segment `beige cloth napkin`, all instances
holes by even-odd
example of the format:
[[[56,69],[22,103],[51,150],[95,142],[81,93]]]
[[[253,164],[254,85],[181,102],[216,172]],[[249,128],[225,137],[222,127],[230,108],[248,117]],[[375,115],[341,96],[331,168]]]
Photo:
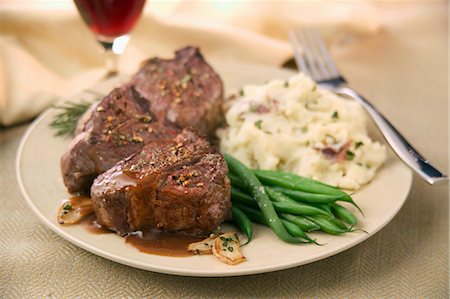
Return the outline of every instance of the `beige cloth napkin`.
[[[339,44],[378,30],[379,26],[377,11],[373,4],[365,3],[346,5],[331,2],[325,7],[319,3],[302,3],[286,1],[238,1],[234,2],[172,1],[149,1],[142,17],[132,34],[131,41],[120,61],[119,67],[122,72],[131,74],[138,68],[139,62],[146,58],[157,55],[170,57],[176,49],[189,45],[199,46],[209,62],[241,61],[279,66],[293,53],[287,38],[288,29],[306,24],[317,26],[331,43]],[[54,10],[49,1],[34,2],[32,8],[23,9],[19,1],[6,1],[1,11],[0,44],[0,124],[8,126],[32,118],[56,101],[64,100],[101,80],[105,72],[99,46],[81,19],[71,1],[60,1]]]

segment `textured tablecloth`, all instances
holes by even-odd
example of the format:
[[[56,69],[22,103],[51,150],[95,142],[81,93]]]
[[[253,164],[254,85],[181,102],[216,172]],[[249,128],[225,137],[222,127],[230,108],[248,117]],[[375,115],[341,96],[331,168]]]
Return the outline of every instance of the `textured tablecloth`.
[[[0,298],[186,298],[209,298],[213,297],[244,298],[449,298],[449,246],[449,201],[448,186],[429,186],[416,176],[406,203],[394,219],[382,230],[361,244],[334,256],[314,263],[291,269],[271,273],[240,277],[218,278],[199,278],[164,275],[127,267],[99,257],[81,249],[60,237],[41,224],[26,204],[17,186],[14,165],[18,143],[27,125],[3,129],[0,135]],[[354,86],[374,102],[417,148],[437,166],[448,173],[448,5],[446,1],[415,2],[414,1],[384,3],[386,20],[390,20],[390,25],[374,35],[333,51],[339,66]],[[399,11],[421,10],[424,17],[400,23],[396,22]]]

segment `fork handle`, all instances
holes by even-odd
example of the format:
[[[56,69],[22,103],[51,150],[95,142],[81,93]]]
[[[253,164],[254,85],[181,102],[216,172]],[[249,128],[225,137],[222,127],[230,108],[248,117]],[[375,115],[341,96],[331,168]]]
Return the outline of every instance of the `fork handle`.
[[[438,170],[433,166],[421,155],[413,148],[410,144],[397,130],[378,110],[358,93],[352,89],[347,87],[336,87],[335,92],[342,95],[346,95],[358,101],[367,111],[371,116],[377,125],[379,129],[388,143],[397,155],[414,171],[430,184],[439,184],[447,182],[448,180],[447,176]]]

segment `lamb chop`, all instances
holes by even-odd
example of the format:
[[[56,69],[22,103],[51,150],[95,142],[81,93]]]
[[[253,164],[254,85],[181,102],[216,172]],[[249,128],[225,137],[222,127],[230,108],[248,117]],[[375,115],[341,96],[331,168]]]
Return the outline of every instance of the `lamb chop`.
[[[122,87],[114,90],[104,98],[84,116],[77,130],[78,134],[71,143],[68,150],[61,159],[61,166],[64,182],[70,193],[88,193],[94,179],[100,174],[111,168],[119,161],[142,149],[144,145],[155,140],[172,138],[180,132],[180,128],[191,127],[202,133],[211,136],[223,118],[221,107],[223,92],[223,87],[221,79],[205,61],[197,48],[187,47],[176,52],[175,59],[167,60],[156,58],[147,61],[129,83]]]
[[[199,136],[190,130],[184,129],[181,133],[171,139],[154,140],[145,145],[141,151],[121,161],[113,167],[96,178],[91,189],[91,195],[98,222],[122,235],[138,230],[152,228],[171,233],[180,233],[192,235],[204,235],[214,230],[229,216],[231,205],[229,196],[230,192],[230,182],[227,176],[227,167],[222,156],[209,143],[206,139]]]
[[[152,111],[157,117],[164,118],[182,128],[190,127],[213,138],[216,129],[223,120],[222,104],[223,96],[223,85],[219,76],[205,61],[198,48],[187,47],[176,52],[174,60],[165,60],[158,58],[148,59],[134,76],[131,81],[137,91],[152,103]]]
[[[81,132],[72,141],[67,152],[62,156],[61,165],[64,182],[70,193],[88,193],[94,179],[101,173],[112,167],[120,160],[142,149],[143,145],[151,141],[173,137],[178,133],[179,129],[156,118],[153,113],[149,110],[150,104],[147,100],[142,98],[133,86],[125,86],[114,90],[97,104],[86,121]]]

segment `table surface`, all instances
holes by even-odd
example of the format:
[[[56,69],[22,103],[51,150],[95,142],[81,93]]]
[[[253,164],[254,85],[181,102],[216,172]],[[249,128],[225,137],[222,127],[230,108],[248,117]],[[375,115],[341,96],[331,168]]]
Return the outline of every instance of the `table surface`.
[[[242,277],[204,278],[173,276],[143,271],[115,263],[92,254],[79,248],[55,234],[39,222],[29,209],[17,185],[14,164],[19,141],[28,124],[20,125],[0,131],[0,208],[0,224],[2,235],[0,239],[0,297],[15,298],[40,298],[97,297],[101,298],[134,297],[138,298],[149,297],[221,297],[244,298],[252,297],[297,298],[449,298],[448,242],[449,238],[449,185],[430,186],[415,175],[407,201],[395,218],[384,228],[364,242],[335,256],[303,266],[276,272]],[[402,24],[394,30],[383,30],[378,34],[350,46],[333,50],[339,66],[355,87],[370,99],[431,162],[448,173],[448,12],[437,15],[417,30]]]

